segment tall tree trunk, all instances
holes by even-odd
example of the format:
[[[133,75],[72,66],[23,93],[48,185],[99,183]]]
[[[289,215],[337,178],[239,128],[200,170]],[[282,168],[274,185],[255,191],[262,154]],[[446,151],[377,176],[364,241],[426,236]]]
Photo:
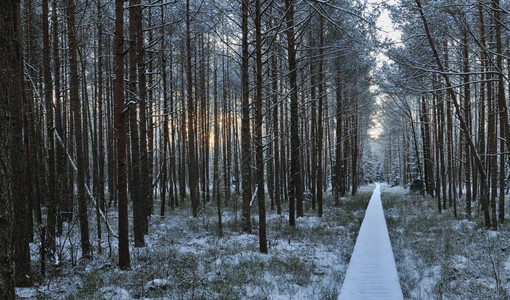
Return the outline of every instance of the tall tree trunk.
[[[343,159],[342,143],[343,133],[343,114],[342,101],[343,103],[342,94],[342,81],[343,81],[341,68],[340,66],[337,67],[336,82],[336,111],[335,115],[336,119],[336,134],[335,149],[336,159],[334,169],[335,180],[334,184],[335,190],[334,189],[335,197],[335,206],[339,205],[340,194],[343,193],[344,188],[341,187],[343,179],[344,174],[343,165],[344,164]]]
[[[287,44],[290,91],[290,151],[291,155],[289,194],[289,226],[296,226],[295,217],[296,212],[295,209],[296,202],[301,202],[302,198],[300,166],[300,148],[298,116],[298,101],[297,78],[297,67],[295,43],[294,12],[294,2],[290,0],[285,0],[286,16],[286,26]]]
[[[61,99],[60,86],[60,63],[58,25],[57,8],[57,1],[53,0],[52,4],[53,46],[53,69],[54,79],[55,125],[55,129],[61,138],[61,142],[56,149],[57,163],[56,161],[57,171],[57,185],[61,188],[61,192],[58,198],[57,215],[57,229],[56,234],[61,236],[63,219],[62,215],[63,211],[63,198],[71,194],[66,175],[70,173],[68,167],[69,163],[66,157],[67,148],[66,127],[64,121],[65,109]],[[55,251],[55,245],[50,237],[50,250]]]
[[[422,137],[423,142],[422,142],[424,161],[424,167],[425,175],[424,177],[426,190],[429,195],[434,196],[434,186],[433,163],[431,153],[431,144],[430,129],[429,116],[426,97],[423,94],[421,97],[421,109],[420,118],[422,134],[423,138]]]
[[[259,249],[261,253],[267,253],[268,251],[266,231],[265,191],[264,184],[264,157],[263,153],[264,149],[262,134],[263,120],[262,104],[263,92],[263,80],[262,49],[262,35],[261,31],[262,23],[262,14],[260,0],[255,0],[255,31],[256,71],[256,84],[255,107],[255,123],[254,134],[256,162],[256,172],[257,192],[259,219]]]
[[[179,193],[181,202],[185,202],[186,192],[186,166],[187,162],[186,157],[188,157],[186,147],[187,134],[187,130],[188,126],[186,124],[187,119],[187,115],[186,111],[182,111],[181,116],[181,120],[179,144],[180,155],[179,170]],[[186,62],[185,60],[186,54],[184,54],[185,49],[181,48],[182,59],[180,67],[180,77],[183,78],[188,75],[187,72],[185,76],[185,66]],[[185,96],[185,80],[181,80],[180,93]],[[182,96],[181,99],[181,103],[182,107],[186,107],[186,97]]]
[[[77,176],[79,216],[81,239],[81,248],[83,257],[91,257],[91,247],[89,235],[86,192],[85,188],[86,180],[86,167],[87,159],[85,156],[85,148],[83,134],[80,97],[79,96],[79,80],[77,54],[77,40],[76,35],[77,33],[75,17],[75,5],[74,0],[68,0],[68,5],[67,9],[68,17],[68,30],[70,67],[70,99],[72,107],[75,134],[76,146]]]
[[[487,125],[488,135],[487,140],[488,146],[487,169],[489,177],[490,193],[491,222],[494,229],[497,229],[496,204],[498,180],[497,157],[497,141],[498,137],[497,126],[497,120],[496,116],[498,113],[493,93],[493,87],[491,82],[493,75],[489,73],[487,75],[487,98],[488,116]]]
[[[23,89],[23,99],[25,100],[23,104],[23,135],[25,150],[25,172],[28,176],[26,183],[22,186],[28,185],[33,187],[22,193],[27,193],[28,200],[27,205],[27,218],[32,221],[33,215],[32,210],[35,210],[37,223],[41,225],[42,221],[41,205],[44,201],[43,191],[45,183],[45,174],[43,165],[43,134],[40,133],[39,128],[43,128],[43,121],[40,115],[34,100],[34,93],[41,93],[32,80],[33,84],[27,84]],[[36,34],[38,25],[35,19],[37,15],[33,1],[24,1],[24,13],[25,21],[23,26],[25,39],[24,41],[26,57],[22,61],[26,61],[28,65],[33,66],[40,63],[37,60],[40,50],[37,46],[38,40]],[[26,222],[20,226],[29,226],[25,229],[15,224],[15,230],[24,231],[28,236],[29,242],[33,242],[33,221],[28,222],[22,221],[18,218],[15,218],[15,222]],[[34,79],[40,76],[35,68],[26,68],[25,72],[30,79]],[[20,38],[22,35],[20,28]],[[15,260],[17,255],[15,252]]]
[[[499,167],[499,188],[498,211],[498,220],[501,225],[505,222],[505,211],[504,207],[505,201],[506,177],[505,175],[506,167],[505,156],[506,144],[504,139],[500,139],[500,153],[499,158],[500,156]],[[500,124],[500,130],[501,136],[505,136],[505,127]]]
[[[206,39],[203,34],[200,38],[200,54],[202,57],[200,64],[199,71],[200,111],[198,120],[200,124],[200,131],[198,135],[200,138],[199,146],[200,152],[200,165],[201,193],[203,196],[203,203],[204,207],[210,200],[210,180],[209,176],[210,172],[210,134],[209,107],[208,102],[209,98],[209,78],[206,76],[209,74],[210,56],[207,51],[209,47],[209,42],[206,43]]]
[[[188,134],[189,168],[188,172],[189,180],[190,195],[192,207],[192,213],[193,217],[198,217],[198,209],[200,200],[199,197],[199,169],[197,156],[195,122],[196,124],[196,107],[194,102],[193,91],[192,62],[191,57],[192,53],[191,42],[191,23],[190,0],[186,0],[186,48],[187,52],[186,59],[187,95],[187,100],[188,116],[187,121]]]
[[[510,148],[510,131],[507,105],[505,97],[505,89],[503,69],[503,52],[502,33],[501,29],[502,25],[500,0],[492,0],[492,6],[494,17],[494,21],[496,44],[496,67],[498,71],[498,80],[497,99],[499,115],[500,133],[501,140],[500,143],[500,187],[498,219],[500,223],[504,223],[504,214],[505,210],[504,207],[505,197],[504,193],[505,187],[505,148],[505,141],[507,148]],[[496,227],[494,223],[492,227]]]
[[[104,130],[103,109],[105,105],[103,90],[104,85],[103,78],[103,29],[102,22],[98,21],[98,47],[97,70],[98,75],[97,78],[98,85],[97,102],[97,121],[98,125],[97,129],[98,165],[98,174],[99,178],[97,180],[98,188],[98,196],[96,209],[102,211],[98,213],[98,219],[100,214],[105,214],[105,160],[104,137]],[[100,221],[98,221],[98,253],[101,253],[101,230]],[[102,12],[101,1],[98,0],[98,18],[102,21]]]
[[[310,91],[311,113],[311,119],[310,130],[311,140],[310,138],[311,146],[311,154],[310,152],[311,160],[311,172],[310,176],[311,182],[311,194],[312,200],[311,207],[312,205],[312,210],[316,210],[317,194],[317,166],[318,162],[317,155],[318,157],[317,148],[318,133],[317,130],[317,104],[318,100],[317,95],[317,69],[315,65],[315,61],[311,58],[310,63]],[[316,28],[313,26],[309,33],[312,52],[311,50],[310,56],[313,57],[316,55],[316,51],[317,43],[314,37],[316,33],[314,29]]]
[[[478,143],[479,153],[481,153],[481,162],[485,167],[487,162],[486,158],[487,150],[487,116],[488,112],[487,107],[487,76],[486,72],[488,68],[488,60],[486,52],[482,49],[480,52],[480,67],[481,71],[480,78],[480,101],[478,123]],[[483,212],[485,217],[489,218],[488,206],[489,202],[489,191],[482,191],[482,185],[485,185],[488,189],[488,179],[486,174],[484,183],[482,180],[482,176],[476,178],[479,183],[479,190],[480,204],[484,207],[486,206],[487,210]],[[486,40],[485,25],[482,2],[477,3],[478,17],[478,22],[480,38],[480,42],[485,49],[486,45]],[[488,228],[491,225],[485,224]]]
[[[447,173],[448,172],[447,167],[445,160],[446,153],[447,149],[447,145],[446,141],[447,137],[447,127],[445,115],[445,97],[444,93],[440,92],[438,94],[438,101],[437,105],[438,109],[438,141],[437,139],[438,147],[438,160],[439,166],[438,170],[440,189],[441,191],[438,195],[442,201],[442,209],[445,210],[447,209],[447,203],[448,191],[447,186],[448,182]]]
[[[106,116],[108,116],[107,121],[107,141],[108,163],[108,209],[113,205],[117,206],[118,202],[118,192],[117,188],[118,176],[118,159],[117,155],[116,132],[116,124],[115,117],[116,119],[115,102],[114,96],[112,93],[108,93],[107,102],[106,106],[107,110]],[[114,76],[116,76],[116,67],[112,67],[110,73],[110,77],[108,81],[108,90],[115,90]],[[115,45],[115,39],[114,42]]]
[[[115,122],[117,145],[117,168],[118,180],[117,185],[118,197],[118,211],[119,217],[118,221],[119,233],[119,268],[124,269],[130,269],[128,216],[127,181],[127,158],[126,154],[127,148],[127,123],[126,106],[124,100],[124,56],[123,43],[124,25],[123,6],[124,0],[115,0],[115,31],[114,44],[115,66],[114,96],[115,118]]]
[[[16,286],[32,286],[29,243],[33,240],[32,226],[33,222],[30,197],[39,207],[41,199],[38,194],[37,185],[40,164],[37,160],[38,149],[34,127],[34,113],[32,105],[28,98],[25,91],[23,66],[24,62],[23,51],[21,41],[22,33],[19,3],[16,3],[15,20],[15,38],[21,44],[15,44],[19,53],[13,54],[11,64],[7,66],[12,69],[12,74],[18,74],[14,82],[14,86],[10,92],[12,96],[10,104],[10,125],[12,132],[13,141],[11,145],[11,158],[10,185],[14,216],[13,224],[14,240],[14,281]],[[27,32],[27,48],[33,41],[32,36]],[[35,166],[35,171],[28,173],[31,165]],[[32,25],[30,19],[27,25],[29,29]],[[19,88],[21,89],[21,94],[17,94]],[[6,42],[16,42],[14,39]]]
[[[213,96],[214,106],[213,110],[214,118],[214,143],[213,174],[213,197],[216,201],[217,208],[218,224],[218,236],[221,237],[223,236],[222,211],[222,194],[220,190],[221,183],[219,166],[220,158],[220,132],[219,128],[220,124],[219,117],[219,110],[218,85],[218,81],[217,62],[216,57],[213,62],[214,67],[213,72]]]
[[[343,135],[343,148],[342,161],[343,163],[340,181],[340,196],[345,196],[347,192],[348,182],[347,176],[349,169],[349,158],[351,151],[351,140],[348,134],[350,130],[348,121],[346,116],[343,121],[343,125],[344,129],[341,133],[339,133]]]
[[[265,103],[266,107],[266,132],[265,134],[268,138],[269,142],[268,142],[266,154],[267,158],[267,182],[268,192],[270,199],[270,210],[274,211],[276,207],[276,195],[277,193],[275,189],[276,180],[275,169],[276,165],[275,160],[274,146],[277,142],[276,137],[274,117],[274,112],[273,105],[275,105],[274,82],[273,74],[276,70],[274,68],[273,62],[276,57],[274,57],[275,50],[272,45],[268,50],[269,59],[268,60],[269,65],[267,70],[268,74],[268,79],[270,80],[270,84],[267,88],[269,94]],[[272,28],[273,24],[273,19],[272,14],[273,8],[271,2],[267,9],[269,14],[267,27]]]
[[[247,0],[242,0],[241,9],[242,20],[241,24],[242,28],[242,54],[241,77],[241,88],[242,92],[241,107],[242,112],[241,121],[241,149],[242,194],[242,230],[247,233],[251,232],[251,209],[250,205],[251,199],[251,145],[250,122],[249,84],[249,68],[248,29],[248,17],[249,11],[248,6],[249,4]]]
[[[171,152],[170,159],[170,170],[171,186],[170,190],[171,194],[171,199],[170,203],[172,208],[177,206],[178,202],[177,173],[177,159],[178,147],[176,142],[176,138],[178,134],[176,127],[177,118],[176,113],[174,109],[175,98],[174,97],[174,87],[173,72],[169,72],[170,74],[169,78],[170,80],[170,111],[169,111],[172,118],[170,119],[171,133],[171,141],[170,148]],[[173,47],[170,47],[170,57],[169,66],[170,70],[173,70]]]
[[[318,92],[318,111],[316,140],[317,152],[317,192],[318,212],[318,216],[322,218],[323,212],[323,163],[322,159],[323,155],[323,110],[324,102],[326,99],[325,89],[324,70],[324,61],[323,57],[324,51],[324,19],[322,15],[320,15],[319,18],[320,25],[319,30],[320,34],[319,43],[319,53]]]
[[[444,149],[446,153],[446,170],[445,174],[447,179],[448,180],[444,182],[448,191],[446,197],[444,197],[445,201],[448,200],[448,207],[452,209],[454,198],[453,200],[455,185],[455,163],[453,159],[453,112],[451,108],[451,102],[446,100],[446,130],[445,132],[446,136],[445,140],[446,144]],[[444,55],[445,67],[449,70],[449,64],[448,41],[444,41]],[[454,209],[454,215],[456,218],[457,214],[456,209]],[[446,207],[446,203],[444,203],[444,207]]]
[[[438,112],[439,110],[438,98],[437,93],[434,93],[432,97],[433,97],[433,102],[432,104],[434,108],[433,111],[435,146],[436,167],[435,178],[435,188],[436,188],[435,192],[437,199],[437,204],[438,212],[441,213],[443,208],[441,201],[441,186],[442,188],[441,179],[441,169],[442,165],[440,163],[440,144],[442,141],[442,137],[439,137],[441,132],[439,114]],[[432,81],[436,81],[435,75]]]
[[[144,203],[141,173],[140,148],[139,129],[137,115],[137,105],[139,102],[137,82],[138,56],[136,52],[137,48],[137,25],[138,11],[137,9],[139,0],[130,0],[129,17],[129,36],[130,40],[129,63],[129,96],[128,100],[129,106],[129,130],[131,146],[131,162],[130,164],[131,176],[129,184],[129,188],[133,205],[133,216],[134,238],[135,247],[142,247],[145,245],[144,234],[144,221],[145,215],[144,210],[145,206]]]
[[[141,218],[141,224],[144,234],[148,234],[148,219],[152,213],[151,178],[148,156],[147,136],[147,111],[146,94],[147,90],[146,81],[146,67],[142,19],[142,5],[141,0],[135,0],[135,17],[136,45],[138,85],[139,115],[140,160],[140,190]]]
[[[470,137],[471,135],[471,91],[469,82],[470,78],[469,71],[470,73],[469,58],[469,51],[467,37],[467,33],[465,31],[463,41],[463,71],[465,75],[463,76],[464,92],[464,104],[465,116],[467,125],[469,132]],[[472,161],[471,152],[464,138],[465,171],[466,183],[466,216],[470,219],[472,215],[472,197],[471,174],[471,167]]]
[[[11,110],[17,102],[19,106],[23,102],[22,95],[22,82],[23,78],[21,48],[21,38],[19,29],[20,19],[19,0],[0,2],[0,9],[4,15],[0,20],[0,49],[2,54],[0,58],[0,92],[0,124],[4,124],[0,128],[0,169],[0,243],[3,247],[0,247],[0,299],[15,299],[15,293],[13,271],[13,244],[14,220],[13,207],[14,201],[12,188],[15,188],[12,176],[12,168],[11,164],[16,163],[11,158],[11,154],[16,143],[21,143],[20,139],[16,139],[18,134],[13,127],[4,125],[16,122],[15,118],[22,114],[20,107],[17,108],[20,112]]]
[[[94,65],[94,70],[95,84],[93,94],[93,98],[94,98],[92,112],[89,112],[89,117],[91,118],[88,132],[91,137],[92,159],[92,179],[93,197],[96,201],[95,210],[96,214],[97,248],[98,253],[100,254],[102,250],[101,241],[102,230],[101,229],[101,215],[99,195],[99,159],[98,126],[98,122],[99,98],[99,87],[97,61]],[[86,78],[83,74],[85,73],[84,63],[82,58],[82,68],[83,86],[86,86]],[[97,60],[97,51],[98,45],[94,45],[94,53]]]
[[[151,117],[154,112],[154,99],[155,89],[153,88],[155,83],[154,77],[154,62],[157,56],[153,51],[148,56],[148,62],[146,62],[142,59],[143,63],[147,64],[148,82],[144,86],[148,87],[148,92],[146,96],[144,96],[145,101],[144,102],[147,107],[147,111],[145,115],[147,116],[147,145],[146,149],[147,169],[146,187],[147,189],[148,213],[147,218],[150,218],[154,211],[154,192],[155,192],[153,184],[157,182],[154,172],[154,164],[155,160],[158,156],[154,154],[154,148],[155,144],[154,135],[154,118]],[[153,8],[149,5],[148,12],[148,28],[153,28]],[[147,44],[152,45],[155,43],[154,36],[155,30],[149,30],[148,39]],[[148,234],[149,223],[147,219],[146,224],[146,234]],[[142,42],[143,49],[141,50],[145,52],[145,47]],[[165,26],[162,26],[163,33]],[[160,10],[165,10],[162,6]],[[143,29],[141,25],[139,29]],[[145,69],[143,69],[143,70],[145,74]],[[144,159],[142,155],[142,160]]]
[[[352,187],[351,194],[354,195],[357,193],[359,182],[358,174],[359,166],[358,164],[360,152],[359,129],[358,106],[357,99],[354,106],[355,112],[353,117],[352,136],[353,141],[352,144],[352,170],[351,168],[352,176]]]
[[[55,236],[57,207],[56,188],[56,178],[55,151],[54,140],[53,107],[53,96],[51,72],[50,47],[49,19],[49,7],[48,0],[42,0],[42,13],[43,45],[43,65],[44,87],[44,92],[46,116],[47,156],[46,156],[48,172],[48,177],[46,198],[48,210],[47,217],[47,225],[46,232],[49,238],[45,240],[49,241],[50,249],[54,249],[54,240]],[[44,249],[47,245],[41,245]]]
[[[161,217],[165,216],[166,195],[168,178],[167,158],[169,139],[169,126],[168,121],[169,117],[168,88],[168,80],[166,56],[166,38],[161,38],[161,67],[162,71],[163,105],[162,111],[163,113],[163,127],[161,141],[163,151],[160,166],[161,179],[160,180],[160,215]],[[165,36],[165,10],[162,6],[161,11],[160,20],[162,25],[161,28],[161,36]]]
[[[281,174],[280,179],[280,184],[282,192],[282,199],[289,199],[289,174],[288,161],[290,158],[289,151],[288,138],[284,138],[284,135],[280,139],[280,156],[281,154],[280,163]],[[279,132],[289,132],[288,121],[288,106],[285,101],[280,107],[280,128]],[[280,80],[280,90],[284,90],[283,85],[283,80]],[[283,66],[279,67],[282,68]]]
[[[413,115],[411,111],[409,111],[410,122],[412,135],[416,159],[417,159],[418,170],[418,174],[417,179],[422,180],[423,178],[423,174],[421,161],[419,151],[418,142],[417,131],[415,127],[415,123],[413,117]],[[421,195],[425,196],[425,190],[423,190]]]
[[[228,93],[229,77],[225,74],[229,74],[229,62],[225,60],[225,52],[223,49],[222,54],[222,77],[227,79],[223,81],[222,90],[222,114],[224,119],[222,131],[223,151],[223,183],[224,203],[230,203],[231,185],[231,144],[230,135],[231,131],[230,120],[230,115],[229,98]]]
[[[486,85],[487,89],[487,99],[486,97],[488,111],[487,126],[488,133],[487,140],[488,147],[487,166],[488,180],[490,188],[490,196],[489,200],[491,212],[491,224],[493,229],[497,229],[497,219],[496,202],[498,190],[498,170],[497,165],[498,161],[497,156],[498,146],[498,128],[497,123],[499,112],[499,105],[495,88],[492,81],[494,80],[495,74],[493,72],[497,66],[493,62],[491,53],[488,56],[487,75],[487,81]],[[487,41],[487,45],[494,44],[493,35],[489,34],[489,40]],[[483,20],[483,11],[480,20],[481,26],[485,26],[485,22]],[[491,20],[490,26],[495,25],[495,20]],[[489,49],[487,48],[481,50],[485,52]]]
[[[273,45],[271,57],[271,82],[272,104],[273,139],[274,155],[274,190],[275,192],[274,199],[276,207],[276,211],[278,215],[282,215],[281,198],[281,184],[280,161],[280,147],[279,136],[278,99],[278,68],[277,53],[276,46]]]

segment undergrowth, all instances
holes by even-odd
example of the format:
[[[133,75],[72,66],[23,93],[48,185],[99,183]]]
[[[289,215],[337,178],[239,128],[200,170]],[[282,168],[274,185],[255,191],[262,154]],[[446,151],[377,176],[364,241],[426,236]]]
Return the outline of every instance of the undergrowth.
[[[404,192],[399,188],[387,188],[382,191],[383,204],[385,208],[386,219],[392,243],[404,297],[408,299],[508,299],[510,290],[510,257],[508,251],[503,248],[510,244],[510,236],[507,225],[503,225],[499,231],[491,231],[479,226],[481,216],[476,214],[470,221],[459,213],[459,219],[454,216],[451,207],[438,214],[436,198],[411,195]],[[459,212],[464,211],[463,202],[459,201]]]
[[[311,203],[305,202],[304,216],[297,218],[296,227],[288,226],[287,203],[281,203],[284,210],[282,216],[268,210],[267,216],[268,254],[258,253],[258,217],[255,204],[252,213],[252,233],[242,233],[240,229],[240,202],[240,198],[234,195],[223,208],[223,237],[217,237],[218,220],[215,203],[209,203],[201,210],[198,218],[191,218],[189,205],[181,203],[179,207],[167,209],[165,217],[152,216],[145,247],[131,249],[131,269],[122,271],[116,267],[117,255],[115,242],[110,256],[105,251],[90,262],[72,266],[53,277],[51,283],[42,282],[39,293],[50,298],[75,299],[126,299],[130,298],[187,299],[336,299],[354,246],[355,239],[373,188],[363,188],[357,196],[341,198],[338,208],[334,206],[334,199],[327,195],[324,200],[324,214],[322,218],[317,217],[317,211],[311,209]],[[112,227],[116,230],[116,222],[111,222]],[[159,205],[156,199],[155,208]]]

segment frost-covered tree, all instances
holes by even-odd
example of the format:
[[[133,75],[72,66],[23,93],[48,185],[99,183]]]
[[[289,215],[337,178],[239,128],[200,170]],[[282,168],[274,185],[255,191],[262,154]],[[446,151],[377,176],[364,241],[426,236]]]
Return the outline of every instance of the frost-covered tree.
[[[503,83],[509,68],[504,65],[504,36],[507,32],[504,26],[509,20],[501,13],[508,4],[497,1],[449,1],[403,1],[392,8],[395,22],[402,31],[402,45],[387,52],[396,64],[386,72],[389,80],[399,87],[399,91],[413,96],[419,123],[422,154],[416,157],[422,158],[425,184],[428,193],[438,196],[438,210],[450,208],[457,214],[458,199],[465,194],[465,209],[468,216],[472,216],[471,201],[480,200],[486,226],[496,228],[504,213],[505,177],[506,172],[508,122],[507,103],[504,96],[507,89]]]

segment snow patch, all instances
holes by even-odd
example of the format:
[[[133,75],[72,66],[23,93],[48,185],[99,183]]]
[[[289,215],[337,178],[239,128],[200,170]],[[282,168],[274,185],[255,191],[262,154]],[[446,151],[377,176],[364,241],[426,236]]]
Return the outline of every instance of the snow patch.
[[[168,279],[155,279],[150,281],[145,284],[145,290],[151,290],[162,289],[164,290],[170,288],[171,285]]]
[[[15,290],[15,295],[21,299],[36,299],[39,294],[36,288],[32,287],[24,288],[18,288],[18,286]]]
[[[469,259],[464,256],[460,255],[454,255],[452,258],[451,267],[456,271],[460,271],[465,269],[468,267]]]
[[[98,293],[99,295],[99,299],[118,300],[128,300],[133,299],[130,295],[128,291],[119,287],[108,286],[110,287],[105,287],[100,289]]]

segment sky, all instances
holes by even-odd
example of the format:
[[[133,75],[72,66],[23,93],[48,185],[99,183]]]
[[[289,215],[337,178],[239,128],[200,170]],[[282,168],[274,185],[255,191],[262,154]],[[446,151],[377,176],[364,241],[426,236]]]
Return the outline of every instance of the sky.
[[[390,38],[394,42],[400,41],[401,36],[400,32],[395,29],[391,20],[389,11],[385,9],[382,12],[380,17],[378,18],[377,23],[378,27],[381,28],[380,35],[383,37]],[[383,1],[379,0],[367,0],[372,5],[381,5],[381,3],[391,4],[392,5],[398,3],[398,0]]]
[[[381,8],[383,9],[379,17],[376,22],[376,24],[379,29],[379,35],[381,40],[389,39],[397,44],[401,39],[401,33],[397,30],[395,30],[393,23],[391,20],[390,13],[387,9]],[[369,130],[369,134],[371,138],[377,140],[382,133],[383,129],[378,119],[378,114],[375,114],[373,118],[373,126]],[[373,8],[380,7],[384,4],[390,4],[392,5],[398,3],[399,0],[390,0],[386,1],[382,0],[367,0],[368,5]],[[376,58],[378,67],[382,66],[382,62],[388,61],[388,57],[384,53],[383,51],[378,51]],[[373,89],[377,90],[376,85]]]
[[[387,1],[381,0],[367,0],[368,6],[371,8],[376,8],[378,7],[382,9],[381,15],[379,17],[376,22],[377,27],[379,36],[381,41],[388,39],[393,42],[397,43],[401,41],[401,33],[397,30],[395,28],[390,16],[390,12],[381,5],[386,4],[392,5],[397,4],[399,0],[391,0]],[[377,56],[378,61],[381,62],[389,59],[380,51]]]

